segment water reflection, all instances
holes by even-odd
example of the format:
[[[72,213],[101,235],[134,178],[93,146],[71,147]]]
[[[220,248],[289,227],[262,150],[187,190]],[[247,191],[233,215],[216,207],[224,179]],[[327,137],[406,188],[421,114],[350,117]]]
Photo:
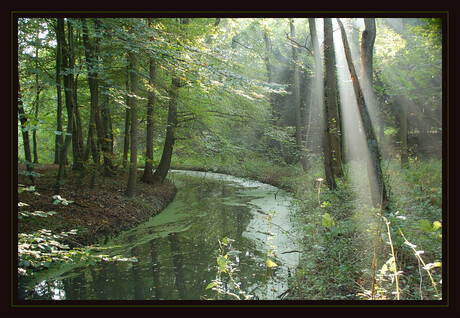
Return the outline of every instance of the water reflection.
[[[213,297],[216,292],[205,288],[216,276],[217,269],[216,254],[219,248],[218,240],[226,236],[235,240],[232,247],[242,253],[231,257],[238,268],[238,279],[243,290],[255,296],[253,299],[275,299],[287,289],[287,270],[297,265],[298,257],[295,253],[282,253],[296,248],[290,216],[290,198],[281,193],[274,197],[278,189],[264,184],[217,174],[191,173],[177,173],[172,174],[178,190],[176,198],[162,213],[134,229],[126,232],[108,242],[108,246],[118,246],[111,253],[138,258],[138,262],[133,263],[117,262],[101,262],[93,266],[81,267],[60,275],[53,280],[45,281],[28,290],[27,299],[67,299],[82,300],[86,299],[115,300],[148,299],[156,300],[167,299],[200,299],[200,296]],[[273,260],[280,266],[275,270],[267,269],[266,263],[267,253],[271,249],[276,249],[277,258]],[[267,217],[270,211],[276,211],[276,215],[271,218]]]

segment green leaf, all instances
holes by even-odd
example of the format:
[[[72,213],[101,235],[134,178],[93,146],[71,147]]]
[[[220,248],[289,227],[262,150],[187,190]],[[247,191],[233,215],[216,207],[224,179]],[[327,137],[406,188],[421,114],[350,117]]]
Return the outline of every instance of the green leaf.
[[[206,288],[207,289],[214,288],[212,287],[218,286],[213,282],[212,282],[208,284]]]
[[[436,267],[442,267],[442,263],[440,262],[437,262],[433,263],[429,263],[424,266],[425,271],[426,270],[430,270]]]
[[[231,256],[240,254],[241,252],[242,251],[234,250],[233,251],[229,251],[228,254],[229,255]]]
[[[442,225],[441,222],[437,221],[436,220],[433,224],[433,231],[437,230],[437,229],[441,228]]]
[[[332,205],[330,202],[324,201],[321,205],[322,208],[331,207]]]
[[[269,259],[268,260],[267,258],[266,263],[269,268],[275,267],[278,267],[278,265],[271,260]]]
[[[226,270],[227,258],[223,256],[219,256],[217,259],[217,263],[221,270],[224,271]]]
[[[418,220],[419,226],[424,232],[428,233],[432,232],[432,228],[433,229],[430,222],[427,220],[421,219],[423,220]]]
[[[331,227],[335,225],[335,221],[333,219],[330,215],[329,213],[325,213],[322,217],[322,225],[326,227]]]

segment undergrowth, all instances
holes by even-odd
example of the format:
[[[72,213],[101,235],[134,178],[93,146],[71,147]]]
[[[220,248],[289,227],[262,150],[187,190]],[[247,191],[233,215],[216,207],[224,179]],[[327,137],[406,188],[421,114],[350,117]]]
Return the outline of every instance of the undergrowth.
[[[329,300],[373,299],[436,300],[442,298],[442,160],[411,159],[408,166],[403,167],[393,159],[382,163],[386,183],[390,198],[390,205],[385,214],[372,206],[369,194],[367,171],[364,162],[350,162],[344,166],[345,176],[336,180],[338,188],[331,192],[324,183],[323,165],[320,158],[311,159],[309,172],[304,173],[300,165],[275,164],[262,158],[249,158],[243,162],[214,160],[210,158],[203,162],[189,157],[176,160],[174,164],[177,168],[220,172],[262,181],[290,191],[297,200],[296,218],[303,234],[300,240],[304,248],[300,264],[290,279],[290,299]]]
[[[293,299],[424,299],[434,300],[442,298],[442,215],[441,211],[442,195],[442,170],[440,161],[411,160],[409,167],[401,168],[399,164],[394,162],[385,162],[385,178],[390,191],[390,208],[384,213],[372,207],[366,198],[367,186],[365,181],[367,176],[365,167],[353,167],[349,164],[345,170],[345,176],[338,180],[336,190],[332,191],[326,188],[319,177],[314,183],[306,177],[301,190],[296,193],[299,206],[297,218],[303,225],[305,234],[302,239],[306,252],[295,276],[292,280]]]

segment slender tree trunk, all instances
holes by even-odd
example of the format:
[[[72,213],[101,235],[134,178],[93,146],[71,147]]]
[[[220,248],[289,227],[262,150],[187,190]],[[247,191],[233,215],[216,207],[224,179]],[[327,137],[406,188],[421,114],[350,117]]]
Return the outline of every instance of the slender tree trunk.
[[[74,76],[75,63],[74,44],[74,37],[72,24],[70,20],[67,21],[68,27],[67,34],[68,42],[68,47],[67,47],[65,59],[67,71],[71,70],[70,76],[68,78],[69,83],[66,89],[71,91],[65,91],[66,95],[68,93],[72,103],[73,114],[72,119],[73,120],[72,129],[70,133],[72,146],[73,158],[73,170],[81,170],[83,166],[82,158],[83,156],[83,134],[81,124],[81,120],[78,107],[77,105],[78,75]],[[66,165],[68,160],[66,156]]]
[[[153,176],[154,181],[158,181],[162,183],[166,178],[170,165],[172,156],[175,139],[175,131],[177,127],[178,122],[177,117],[177,107],[178,89],[180,86],[180,80],[176,76],[172,76],[172,86],[169,94],[169,98],[168,117],[166,134],[164,146],[162,156],[159,164]]]
[[[368,164],[368,172],[369,182],[371,190],[371,194],[374,207],[381,207],[382,211],[386,209],[388,205],[388,199],[380,163],[381,158],[375,134],[360,84],[354,67],[346,34],[344,27],[340,19],[337,18],[341,31],[345,54],[353,85],[354,91],[357,101],[359,113],[363,124],[363,128],[365,133],[370,157],[370,161]],[[370,49],[363,46],[370,45],[365,38],[366,29],[363,34],[362,51],[366,52]],[[365,69],[363,72],[368,72],[365,68],[373,67],[370,65],[362,64],[362,69]],[[366,56],[362,61],[369,61]]]
[[[324,21],[325,52],[326,74],[326,82],[325,86],[327,102],[326,100],[327,126],[328,134],[330,135],[331,157],[332,168],[335,175],[339,177],[343,176],[341,147],[340,136],[341,132],[340,125],[340,121],[337,98],[336,65],[333,35],[332,18],[325,18]]]
[[[332,36],[332,23],[330,18],[324,18],[324,38],[325,48],[324,52],[325,58],[325,77],[324,90],[326,101],[324,105],[323,118],[323,145],[324,157],[325,175],[326,183],[331,190],[335,190],[336,186],[333,165],[332,142],[332,135],[330,131],[330,126],[329,113],[334,106],[331,104],[336,100],[336,96],[333,92],[332,87],[332,82],[335,81],[335,75],[333,65],[331,68],[331,45],[333,45]]]
[[[39,81],[39,77],[38,73],[36,73],[35,80],[36,95],[35,108],[35,117],[38,121],[39,106],[40,88]],[[33,163],[39,163],[38,158],[38,154],[37,135],[37,131],[35,128],[33,131]],[[35,59],[36,57],[35,66],[37,70],[38,68],[38,56],[39,52],[38,45],[36,49],[36,54]],[[38,33],[37,35],[37,40],[38,38]]]
[[[137,178],[137,150],[138,146],[137,141],[138,117],[138,111],[137,90],[138,86],[137,61],[136,53],[131,51],[128,53],[128,57],[130,65],[130,93],[133,95],[130,97],[131,129],[131,154],[129,170],[129,174],[127,188],[125,194],[129,197],[133,197],[135,193],[136,184]]]
[[[312,149],[314,149],[314,146],[321,147],[322,141],[323,130],[321,129],[322,125],[322,113],[324,113],[324,94],[323,71],[322,61],[315,18],[309,18],[309,23],[311,39],[313,48],[314,62],[314,75],[313,82],[311,86],[311,101],[310,108],[312,111],[309,120],[309,124],[307,132],[307,136],[311,141]],[[309,137],[310,131],[318,133],[317,144],[312,144],[315,139]]]
[[[26,130],[27,118],[25,115],[23,103],[21,97],[21,93],[19,79],[18,82],[18,115],[21,125],[22,134],[25,159],[26,169],[29,174],[29,178],[34,185],[33,167],[32,158],[30,148],[30,144],[28,130],[27,128]]]
[[[130,117],[131,99],[128,93],[126,97],[126,102],[127,106],[125,112],[124,136],[123,141],[123,168],[126,168],[128,160],[129,150],[129,145],[130,133],[129,135],[130,127]],[[129,76],[130,78],[129,66],[128,69],[126,80],[126,91],[129,92],[130,86],[130,81]]]
[[[55,155],[54,164],[58,164],[60,159],[60,150],[62,146],[63,142],[63,137],[62,114],[62,81],[60,71],[61,73],[62,55],[62,43],[58,42],[56,48],[56,79],[57,101],[57,131],[55,141]],[[56,38],[58,38],[58,29],[56,26]]]
[[[60,194],[61,187],[64,181],[65,167],[67,160],[67,153],[70,146],[73,129],[73,119],[75,103],[74,102],[74,91],[73,87],[74,83],[74,77],[73,72],[69,72],[69,62],[72,58],[72,50],[73,50],[71,38],[72,31],[71,22],[68,23],[69,42],[68,46],[65,39],[64,24],[64,18],[58,18],[58,35],[57,40],[62,43],[62,64],[63,70],[67,73],[64,76],[64,83],[65,101],[68,117],[68,124],[64,144],[60,151],[59,167],[53,194]]]
[[[110,98],[108,93],[111,86],[104,81],[102,86],[104,93],[102,97],[101,113],[102,125],[103,123],[104,138],[107,143],[106,147],[107,147],[108,156],[112,159],[113,157],[113,148],[114,138],[113,133],[112,118],[110,106]],[[103,58],[103,63],[104,67],[110,68],[110,60],[107,58]],[[112,162],[112,168],[114,168]]]
[[[131,123],[130,116],[131,118],[130,110],[128,107],[125,111],[125,123],[124,127],[125,127],[124,131],[123,140],[123,160],[122,164],[123,168],[127,168],[128,159],[130,147],[129,143],[130,137],[130,121]],[[130,104],[129,102],[128,105]]]
[[[147,183],[153,183],[153,128],[154,124],[153,122],[155,95],[153,89],[155,84],[156,70],[156,66],[153,58],[150,58],[149,65],[149,83],[151,86],[148,94],[147,113],[147,120],[146,143],[146,160],[144,172],[142,180]]]
[[[291,53],[292,51],[293,74],[292,90],[294,97],[294,105],[296,117],[296,133],[295,131],[296,146],[299,153],[300,160],[304,171],[308,170],[307,169],[307,164],[306,157],[304,153],[302,138],[302,128],[301,105],[300,89],[299,76],[299,65],[296,46],[292,44]],[[290,35],[293,40],[295,40],[295,27],[293,19],[290,19]]]
[[[91,98],[91,109],[94,121],[96,136],[97,134],[97,143],[98,145],[97,150],[101,149],[104,162],[104,174],[107,176],[113,174],[113,165],[109,153],[108,141],[105,137],[103,125],[101,117],[101,111],[99,105],[99,89],[98,70],[99,66],[98,49],[98,42],[97,38],[90,41],[88,33],[88,30],[85,19],[82,20],[83,32],[83,39],[85,48],[88,74],[88,81]],[[100,156],[96,155],[97,159],[96,165],[100,164],[99,160]],[[96,27],[98,27],[98,20],[94,21]]]
[[[74,125],[72,137],[73,164],[72,169],[78,171],[83,169],[84,157],[84,142],[83,137],[82,122],[79,110],[77,99],[78,77],[76,77],[74,82],[74,86],[73,91],[75,104],[74,111]]]

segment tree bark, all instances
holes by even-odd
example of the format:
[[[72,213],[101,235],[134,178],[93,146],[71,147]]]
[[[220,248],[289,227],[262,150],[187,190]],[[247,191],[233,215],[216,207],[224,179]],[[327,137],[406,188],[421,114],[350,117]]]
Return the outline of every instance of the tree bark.
[[[322,116],[324,104],[324,94],[323,71],[321,52],[319,44],[315,18],[309,18],[309,26],[313,50],[314,64],[314,76],[312,82],[310,94],[311,99],[310,106],[311,113],[307,130],[307,140],[311,146],[311,149],[316,149],[322,147],[322,140],[323,130],[321,129],[322,125]],[[318,134],[316,138],[309,136],[315,133]]]
[[[340,136],[341,132],[340,125],[340,121],[337,98],[336,64],[333,35],[332,18],[324,18],[324,38],[325,49],[324,53],[325,57],[326,81],[325,88],[326,98],[327,132],[330,136],[331,160],[334,175],[339,177],[343,176],[342,162],[341,145]]]
[[[103,125],[101,117],[101,112],[99,104],[99,86],[98,71],[99,67],[98,48],[98,42],[96,38],[91,42],[89,38],[87,25],[85,19],[82,20],[83,40],[85,49],[88,75],[88,81],[91,97],[90,101],[91,105],[91,111],[94,121],[95,129],[97,136],[97,142],[98,146],[96,147],[97,151],[101,150],[104,161],[104,174],[107,176],[112,175],[113,171],[113,164],[109,155],[109,148],[108,141],[105,137]],[[99,154],[94,156],[97,160],[96,164],[99,165]],[[94,22],[96,27],[98,27],[98,23],[96,19]]]
[[[156,66],[153,58],[150,58],[149,65],[149,83],[151,86],[148,94],[147,113],[147,120],[146,143],[146,161],[142,181],[151,184],[153,183],[153,132],[154,124],[153,119],[155,96],[153,89],[155,84],[156,70]]]
[[[130,96],[130,100],[131,128],[131,154],[129,170],[129,174],[127,188],[125,194],[129,197],[133,197],[135,193],[136,184],[137,178],[137,154],[138,142],[137,138],[138,120],[138,109],[137,92],[138,88],[137,59],[135,52],[130,51],[128,54],[128,57],[130,65],[130,92],[132,96]]]
[[[29,174],[29,178],[34,185],[33,167],[32,158],[30,148],[30,143],[28,131],[26,128],[27,118],[25,114],[23,103],[21,97],[21,93],[19,79],[18,80],[18,115],[21,125],[22,134],[25,159],[26,169]]]
[[[63,142],[63,137],[62,114],[62,80],[60,72],[61,72],[62,56],[62,44],[59,40],[56,47],[56,79],[57,101],[57,131],[55,141],[55,155],[54,164],[58,164],[60,159],[60,150],[62,146]],[[56,28],[56,38],[59,38],[58,32],[57,21]]]
[[[65,72],[64,79],[65,102],[68,116],[68,122],[65,140],[61,148],[60,153],[59,167],[55,185],[54,188],[54,194],[60,194],[61,187],[64,181],[65,170],[65,166],[67,162],[67,153],[70,146],[74,120],[73,118],[75,105],[74,94],[74,78],[73,69],[69,73],[69,64],[73,57],[72,31],[71,23],[68,20],[68,25],[69,43],[67,44],[65,39],[64,22],[64,18],[58,18],[58,27],[57,25],[58,32],[57,41],[62,44],[62,67]]]
[[[323,116],[323,142],[324,162],[326,183],[332,191],[336,188],[335,178],[333,166],[332,141],[332,135],[330,132],[330,126],[329,115],[330,109],[334,107],[332,104],[336,99],[336,95],[332,91],[331,86],[332,86],[331,82],[335,81],[334,67],[331,68],[331,46],[333,45],[332,36],[332,22],[330,18],[324,18],[324,38],[325,48],[324,52],[325,58],[325,75],[324,90],[326,101],[324,105]]]
[[[128,160],[129,151],[130,147],[129,148],[130,130],[130,119],[131,115],[130,113],[131,103],[131,99],[127,93],[126,98],[126,102],[127,106],[125,112],[125,116],[123,146],[123,168],[126,168]],[[130,77],[129,66],[126,78],[126,91],[129,92],[130,86]]]
[[[304,171],[308,170],[307,169],[307,164],[306,157],[304,154],[302,132],[301,104],[300,90],[299,75],[299,71],[297,51],[297,47],[293,44],[291,49],[292,57],[293,76],[292,87],[292,91],[294,98],[294,103],[296,123],[295,140],[296,138],[296,147],[299,153],[299,157]],[[294,20],[290,18],[290,33],[291,39],[295,40],[295,29]]]
[[[38,73],[36,73],[35,78],[36,97],[35,106],[35,119],[39,120],[38,119],[39,107],[40,87],[39,82],[39,77]],[[33,131],[33,163],[39,163],[38,158],[38,152],[37,135],[37,131],[35,128]],[[38,69],[38,58],[39,50],[37,45],[36,49],[35,60],[36,58],[35,65],[36,69]],[[38,31],[37,33],[37,41],[38,39]]]
[[[173,75],[172,80],[172,86],[169,94],[169,98],[168,117],[166,134],[164,146],[162,156],[159,164],[153,176],[154,183],[157,181],[162,183],[166,178],[170,165],[172,156],[175,139],[175,131],[177,127],[178,122],[177,117],[177,103],[178,93],[177,91],[180,86],[180,79]]]
[[[371,190],[371,194],[374,207],[379,207],[384,211],[388,205],[388,199],[381,169],[381,158],[377,142],[371,120],[363,94],[352,59],[345,30],[341,20],[337,18],[341,31],[343,44],[347,62],[350,73],[355,94],[357,101],[359,113],[362,121],[370,156],[370,162],[367,163],[369,182]],[[368,52],[369,48],[363,46],[371,44],[365,40],[362,42],[362,51]],[[362,72],[368,72],[370,66],[362,63]],[[366,55],[362,61],[369,61]]]
[[[72,137],[73,164],[72,169],[78,171],[83,169],[84,157],[84,144],[83,137],[82,122],[77,101],[77,76],[74,82],[74,86],[73,91],[75,104],[74,111],[74,125]]]

